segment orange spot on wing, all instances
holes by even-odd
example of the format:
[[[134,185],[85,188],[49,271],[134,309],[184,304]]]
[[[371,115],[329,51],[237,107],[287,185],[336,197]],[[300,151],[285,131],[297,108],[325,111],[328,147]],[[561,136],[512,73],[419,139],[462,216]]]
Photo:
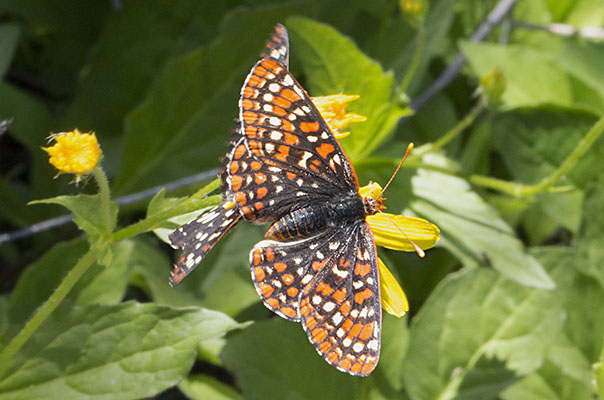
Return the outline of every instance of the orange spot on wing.
[[[261,202],[256,202],[254,205],[254,207],[257,212],[261,211],[264,207],[264,204]]]
[[[253,265],[257,266],[258,265],[259,265],[262,260],[262,252],[260,249],[256,249],[253,254],[252,259]],[[255,270],[256,273],[260,273],[264,274],[263,270],[261,268],[259,272],[257,267]],[[264,278],[260,279],[261,280]]]
[[[255,68],[254,72],[254,75],[262,77],[266,75],[267,70],[264,67],[260,65],[259,65]]]
[[[299,291],[296,287],[292,286],[293,287],[288,288],[287,293],[290,297],[296,297],[298,295]]]
[[[348,337],[352,339],[352,338],[357,337],[363,326],[361,323],[357,323],[353,325],[348,334]]]
[[[287,264],[286,264],[282,262],[278,262],[273,264],[274,268],[278,271],[276,272],[282,272],[287,268]]]
[[[294,282],[294,278],[293,275],[289,274],[286,274],[282,275],[281,279],[285,284],[289,286],[290,285]]]
[[[257,189],[257,198],[261,199],[265,197],[268,192],[268,189],[265,187],[261,187]]]
[[[254,112],[250,111],[244,111],[243,116],[243,120],[245,124],[252,124],[257,121],[258,117],[258,114]]]
[[[324,296],[328,296],[335,291],[334,290],[330,285],[329,285],[323,282],[320,282],[317,286],[316,290],[318,293],[322,293]]]
[[[263,282],[259,282],[258,285],[259,290],[260,288],[261,293],[264,297],[268,297],[274,292],[274,288],[268,284],[267,284]]]
[[[335,150],[335,147],[331,144],[327,143],[323,143],[322,145],[316,148],[316,151],[320,154],[322,158],[326,159],[329,154]]]
[[[268,248],[265,250],[265,254],[266,260],[272,262],[274,259],[274,253],[272,249],[270,248]]]
[[[305,319],[305,324],[308,329],[312,330],[316,327],[318,323],[314,317],[310,316],[309,317]]]
[[[333,351],[328,354],[327,355],[328,360],[332,363],[336,365],[339,359],[339,358],[336,352],[334,351]]]
[[[334,293],[332,297],[336,300],[337,303],[341,303],[345,300],[346,296],[346,292],[347,293],[345,288],[341,288],[334,292]]]
[[[371,298],[373,296],[373,292],[368,288],[365,289],[365,290],[356,294],[355,295],[355,302],[359,304],[361,304],[365,301],[364,300]]]
[[[327,338],[328,334],[326,330],[322,328],[317,328],[313,330],[312,329],[311,336],[312,340],[316,343],[320,343],[321,342]]]
[[[236,159],[238,159],[245,155],[247,151],[245,147],[246,146],[242,144],[240,145],[239,145],[233,154],[233,158]]]
[[[248,206],[243,206],[241,209],[245,216],[249,219],[253,219],[254,217],[254,213],[252,208]]]
[[[299,143],[299,140],[297,136],[289,133],[285,133],[284,135],[285,141],[286,144],[291,145],[295,145]]]
[[[295,92],[292,89],[286,88],[281,91],[280,95],[284,98],[291,102],[293,102],[301,100],[300,96]]]
[[[258,161],[255,160],[251,162],[250,165],[252,169],[252,170],[256,171],[260,169],[262,167],[262,163],[261,163]]]
[[[359,275],[363,277],[367,275],[371,270],[371,268],[370,264],[363,264],[359,262],[357,262],[354,271],[355,275]]]
[[[321,343],[319,347],[320,352],[324,354],[328,352],[331,349],[332,345],[330,342],[326,341],[325,341]]]
[[[252,101],[248,99],[244,98],[241,103],[244,110],[250,110],[254,108],[255,102]]]
[[[351,364],[350,360],[346,359],[342,359],[338,364],[339,367],[345,370],[350,370]]]
[[[366,341],[370,339],[372,337],[373,333],[373,322],[372,322],[363,326],[363,327],[359,334],[359,338],[362,340]]]
[[[246,204],[247,200],[246,194],[243,192],[238,192],[235,194],[235,198],[237,202],[239,205],[243,205]],[[242,178],[239,176],[233,176],[232,179],[233,179],[236,177]],[[235,185],[233,185],[233,189],[235,189]]]
[[[254,270],[256,281],[260,281],[264,280],[266,276],[264,271],[262,268],[258,267],[257,266]]]
[[[263,184],[266,180],[266,175],[263,173],[257,172],[254,176],[255,183],[259,185]]]
[[[291,107],[291,102],[286,99],[279,96],[276,96],[274,99],[273,104],[277,106],[284,108],[282,109],[287,109]]]
[[[229,170],[231,175],[234,175],[239,169],[239,163],[235,161],[231,162]]]
[[[291,172],[287,171],[289,172],[286,172],[286,175],[289,180],[293,180],[298,176],[295,173]]]
[[[348,315],[350,311],[351,307],[351,305],[349,301],[346,301],[341,305],[339,309],[342,314],[344,315]]]
[[[274,298],[268,298],[267,300],[266,298],[266,303],[270,306],[275,309],[278,309],[280,304],[278,300]]]
[[[308,133],[310,133],[318,131],[319,127],[319,122],[315,121],[311,122],[301,122],[300,124],[300,128],[303,132]]]
[[[282,307],[280,310],[283,314],[291,318],[293,318],[297,316],[297,314],[295,310],[293,308],[289,307]]]
[[[239,191],[241,187],[243,182],[243,178],[239,175],[233,175],[231,178],[231,185],[233,190],[235,191]],[[242,193],[244,198],[243,204],[245,204],[245,194]],[[237,201],[239,202],[239,198]]]
[[[361,372],[366,375],[370,374],[374,369],[376,365],[375,361],[371,362],[370,362],[363,365],[362,370]]]
[[[351,366],[350,371],[356,373],[360,373],[362,368],[361,364],[357,362]]]

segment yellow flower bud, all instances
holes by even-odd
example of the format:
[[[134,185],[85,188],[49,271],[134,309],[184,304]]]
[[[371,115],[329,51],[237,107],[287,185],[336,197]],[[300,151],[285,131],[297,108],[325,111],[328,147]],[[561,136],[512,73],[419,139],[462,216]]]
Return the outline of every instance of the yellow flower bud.
[[[348,136],[351,132],[342,132],[350,123],[366,121],[366,117],[356,114],[350,113],[346,113],[346,108],[348,103],[359,98],[359,95],[352,95],[336,94],[338,95],[321,96],[312,98],[313,102],[332,131],[335,137],[339,139]]]
[[[98,142],[94,133],[81,133],[77,128],[73,131],[60,133],[51,135],[51,139],[56,143],[50,147],[43,148],[50,156],[49,163],[52,165],[61,173],[72,173],[76,175],[76,182],[80,181],[82,175],[90,173],[97,165],[102,154]]]

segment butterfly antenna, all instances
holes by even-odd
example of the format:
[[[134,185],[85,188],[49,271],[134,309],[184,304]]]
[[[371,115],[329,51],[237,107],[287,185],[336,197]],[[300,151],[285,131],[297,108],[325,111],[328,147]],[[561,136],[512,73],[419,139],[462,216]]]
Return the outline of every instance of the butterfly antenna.
[[[378,212],[389,220],[402,234],[409,242],[414,248],[419,257],[423,258],[425,256],[425,252],[412,240],[409,237],[401,228],[396,222],[385,213],[381,212],[383,211],[378,210]]]
[[[396,169],[392,175],[387,183],[382,190],[380,194],[380,198],[391,183],[401,167],[403,163],[414,148],[414,144],[412,141],[408,146],[405,155],[398,165]]]

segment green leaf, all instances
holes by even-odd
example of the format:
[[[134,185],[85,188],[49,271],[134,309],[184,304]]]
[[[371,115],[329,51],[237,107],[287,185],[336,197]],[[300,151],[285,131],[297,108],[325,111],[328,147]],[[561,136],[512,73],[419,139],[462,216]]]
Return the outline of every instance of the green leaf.
[[[359,397],[359,385],[363,379],[340,372],[326,363],[316,352],[309,342],[300,324],[277,318],[268,321],[258,322],[241,332],[229,337],[223,353],[225,365],[237,375],[244,399],[278,399],[283,398],[299,400],[306,399],[311,400],[323,398],[336,400],[340,399],[353,400]]]
[[[548,104],[586,109],[601,114],[604,110],[604,99],[583,83],[570,75],[559,65],[554,52],[518,45],[501,46],[487,43],[462,42],[460,46],[467,58],[470,66],[479,80],[492,68],[498,67],[502,69],[507,83],[506,90],[502,97],[502,103],[507,109]]]
[[[93,195],[87,195],[82,194],[75,196],[59,196],[54,198],[34,201],[29,204],[58,204],[63,206],[73,213],[73,219],[77,226],[87,234],[87,238],[93,251],[95,252],[98,262],[103,265],[108,265],[111,261],[112,254],[109,245],[109,236],[116,226],[119,207],[114,201],[110,201],[108,213],[104,212],[101,194]]]
[[[0,27],[0,77],[4,77],[5,74],[12,61],[15,50],[16,49],[20,34],[20,27],[14,24],[2,24]]]
[[[556,336],[555,340],[547,351],[546,356],[538,370],[524,378],[517,384],[509,388],[502,396],[506,400],[542,398],[561,399],[593,399],[593,388],[591,382],[591,364],[598,359],[602,346],[601,338],[604,334],[604,321],[602,321],[600,310],[604,308],[604,290],[595,280],[580,273],[579,268],[584,261],[577,257],[576,250],[562,247],[554,248],[541,248],[535,254],[548,270],[557,269],[556,279],[557,287],[554,292],[557,299],[561,300],[566,316],[562,334]]]
[[[354,43],[329,26],[301,18],[288,18],[287,25],[290,30],[293,52],[300,61],[308,79],[309,92],[315,96],[343,93],[360,95],[359,99],[351,103],[347,111],[366,116],[368,121],[349,125],[351,135],[341,142],[348,156],[353,162],[369,154],[385,141],[392,132],[401,117],[410,114],[410,110],[401,108],[392,98],[394,89],[393,73],[384,73],[380,65],[363,54]]]
[[[493,133],[498,152],[516,180],[525,184],[534,184],[553,173],[580,142],[585,134],[592,126],[595,120],[591,114],[564,109],[531,109],[516,113],[504,113],[497,116],[493,123]],[[536,198],[541,210],[559,224],[576,233],[581,219],[581,211],[583,196],[582,191],[573,190],[561,193],[540,193]],[[592,148],[573,168],[559,185],[574,185],[582,188],[591,181],[599,181],[604,183],[600,170],[604,167],[604,162],[601,155],[604,150],[604,141],[596,141]]]
[[[130,262],[132,270],[132,284],[139,287],[155,302],[159,304],[164,304],[172,306],[202,306],[201,298],[191,291],[180,290],[169,285],[169,278],[172,264],[165,253],[159,249],[156,243],[147,243],[146,241],[137,239],[132,253],[132,257]]]
[[[202,375],[193,375],[186,378],[179,383],[178,387],[189,399],[196,400],[204,400],[208,399],[217,400],[237,400],[242,399],[242,396],[230,386],[223,383],[214,378]]]
[[[67,242],[57,244],[24,271],[11,294],[8,306],[8,318],[15,328],[23,325],[33,313],[53,292],[86,251],[87,247],[85,242],[81,238]],[[78,305],[99,304],[114,304],[120,302],[126,290],[128,266],[132,245],[126,241],[113,246],[114,258],[109,266],[93,265],[85,274],[69,293],[67,299]]]
[[[174,0],[168,5],[160,0],[150,0],[143,2],[121,2],[122,8],[109,13],[100,31],[96,35],[96,43],[76,94],[73,105],[63,120],[77,123],[81,128],[97,130],[99,137],[116,136],[122,132],[124,127],[124,119],[128,111],[136,107],[145,97],[150,87],[165,65],[172,59],[186,53],[213,38],[218,28],[224,13],[233,6],[232,2],[213,0],[199,2],[184,0]],[[110,170],[117,160],[113,152],[106,152],[111,165]]]
[[[120,174],[114,182],[116,191],[122,193],[157,184],[219,166],[219,159],[226,150],[226,144],[237,113],[237,100],[246,74],[253,65],[276,21],[283,20],[286,14],[304,9],[301,5],[275,8],[248,10],[239,10],[230,14],[224,19],[217,39],[210,44],[173,59],[167,64],[140,106],[128,114],[125,124],[124,154]]]
[[[442,233],[441,244],[457,255],[468,267],[483,264],[490,265],[506,277],[524,285],[549,289],[554,288],[554,283],[535,258],[528,254],[523,245],[511,229],[500,217],[495,210],[474,192],[465,180],[438,172],[421,169],[412,180],[413,192],[418,197],[410,202],[411,209],[438,226]],[[448,162],[441,156],[433,153],[424,157],[423,161],[436,166],[446,167]]]
[[[405,386],[412,399],[455,398],[496,398],[502,389],[514,381],[514,375],[528,374],[538,368],[546,352],[557,334],[561,331],[565,314],[560,300],[553,291],[523,287],[488,269],[478,268],[449,275],[433,293],[411,325],[411,338],[407,357],[405,361]],[[557,272],[562,273],[563,269],[558,267]]]
[[[152,396],[174,385],[187,374],[195,359],[195,346],[200,340],[219,337],[239,325],[221,313],[195,308],[172,309],[164,306],[129,302],[114,306],[94,305],[78,308],[67,314],[56,314],[41,327],[14,358],[7,371],[0,379],[0,396],[4,399],[43,398],[54,399],[77,398],[84,399],[130,399]]]
[[[597,390],[597,391],[599,398],[604,398],[604,361],[603,361],[601,361],[594,365],[594,378],[596,382]],[[600,359],[604,360],[604,350]]]
[[[596,279],[604,290],[604,250],[604,189],[601,185],[590,189],[587,194],[584,206],[584,218],[580,233],[580,239],[577,243],[577,256],[581,261],[577,263],[577,268],[586,275]]]
[[[557,63],[565,70],[584,82],[602,96],[604,96],[604,81],[600,73],[601,67],[604,63],[604,46],[600,43],[575,40],[577,41],[570,41],[557,55]]]

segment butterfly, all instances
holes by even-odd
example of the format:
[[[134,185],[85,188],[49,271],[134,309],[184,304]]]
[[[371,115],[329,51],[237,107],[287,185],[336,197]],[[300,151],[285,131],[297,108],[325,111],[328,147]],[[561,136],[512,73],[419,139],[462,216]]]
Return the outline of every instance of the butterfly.
[[[172,246],[184,249],[172,272],[171,284],[175,285],[194,269],[220,238],[242,219],[257,224],[270,224],[264,240],[253,246],[249,258],[252,278],[256,289],[266,307],[287,320],[300,322],[318,353],[330,364],[342,371],[359,376],[369,375],[378,364],[381,341],[381,308],[377,254],[372,232],[365,218],[383,209],[383,200],[360,196],[357,175],[333,134],[307,93],[288,70],[289,44],[286,27],[277,25],[263,52],[244,82],[239,103],[239,121],[232,131],[227,154],[222,163],[221,179],[224,202],[195,220],[179,228],[170,235]]]

